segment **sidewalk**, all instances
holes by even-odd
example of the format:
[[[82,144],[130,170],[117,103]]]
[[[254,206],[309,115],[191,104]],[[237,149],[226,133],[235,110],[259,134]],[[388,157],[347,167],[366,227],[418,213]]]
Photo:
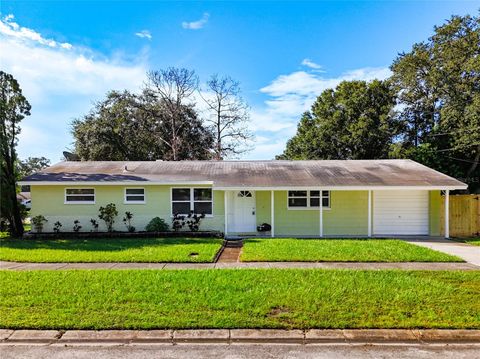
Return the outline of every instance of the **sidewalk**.
[[[67,345],[116,344],[133,344],[150,343],[175,345],[176,344],[207,344],[211,343],[234,344],[250,343],[303,344],[330,344],[334,343],[343,344],[388,344],[415,343],[476,344],[480,345],[480,330],[395,329],[321,329],[299,330],[261,329],[210,329],[188,330],[104,330],[100,331],[86,330],[69,330],[65,331],[49,330],[16,330],[0,329],[0,345],[27,345],[34,344]]]
[[[17,271],[32,270],[54,270],[89,269],[113,269],[117,270],[126,269],[155,269],[159,270],[166,269],[239,269],[247,268],[252,269],[272,268],[283,269],[293,268],[334,269],[382,270],[388,269],[411,270],[480,270],[480,267],[469,263],[457,263],[447,262],[443,263],[433,262],[403,262],[399,263],[347,262],[228,262],[206,263],[25,263],[0,261],[0,270],[13,270]]]
[[[468,263],[478,266],[480,266],[480,246],[476,246],[444,239],[439,239],[432,238],[428,239],[400,239],[413,244],[434,250],[442,252],[459,257],[466,261]]]

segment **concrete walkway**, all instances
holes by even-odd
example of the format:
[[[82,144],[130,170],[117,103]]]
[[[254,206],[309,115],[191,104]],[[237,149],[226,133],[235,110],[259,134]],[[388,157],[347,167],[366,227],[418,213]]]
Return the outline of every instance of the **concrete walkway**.
[[[468,263],[473,265],[480,266],[480,246],[476,246],[444,239],[433,239],[400,239],[413,244],[449,254],[454,255],[463,259]]]
[[[480,270],[480,267],[469,263],[406,262],[398,263],[375,263],[353,262],[245,262],[189,263],[25,263],[0,261],[0,270],[14,270],[18,271],[31,270],[60,270],[83,269],[113,269],[117,270],[126,269],[155,269],[159,270],[168,269],[239,269],[248,268],[252,269],[273,268],[281,269],[296,268],[332,269],[383,270],[388,269],[411,270]]]

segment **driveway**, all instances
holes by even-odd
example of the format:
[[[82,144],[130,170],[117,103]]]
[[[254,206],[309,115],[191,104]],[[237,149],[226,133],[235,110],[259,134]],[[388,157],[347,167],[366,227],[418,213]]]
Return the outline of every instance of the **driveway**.
[[[410,243],[442,252],[452,255],[458,256],[463,259],[468,263],[473,265],[480,266],[480,246],[475,246],[464,243],[461,243],[445,239],[427,238],[429,239],[419,239],[400,239]]]

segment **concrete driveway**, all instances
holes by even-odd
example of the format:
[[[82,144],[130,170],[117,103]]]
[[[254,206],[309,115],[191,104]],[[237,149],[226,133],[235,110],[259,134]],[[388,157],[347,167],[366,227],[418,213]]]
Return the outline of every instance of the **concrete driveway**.
[[[467,263],[475,265],[480,267],[480,246],[476,246],[445,239],[429,238],[425,239],[419,238],[413,239],[400,239],[419,246],[426,247],[438,251],[457,256],[465,260]]]

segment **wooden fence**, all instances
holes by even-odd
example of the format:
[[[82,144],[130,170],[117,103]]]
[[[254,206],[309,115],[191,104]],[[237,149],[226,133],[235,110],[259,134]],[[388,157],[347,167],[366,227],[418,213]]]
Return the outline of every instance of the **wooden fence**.
[[[480,236],[480,195],[451,195],[449,199],[450,204],[449,209],[450,213],[449,224],[450,237],[467,237]],[[441,217],[441,233],[444,234],[444,218],[445,213],[444,208],[445,198],[442,196]]]

